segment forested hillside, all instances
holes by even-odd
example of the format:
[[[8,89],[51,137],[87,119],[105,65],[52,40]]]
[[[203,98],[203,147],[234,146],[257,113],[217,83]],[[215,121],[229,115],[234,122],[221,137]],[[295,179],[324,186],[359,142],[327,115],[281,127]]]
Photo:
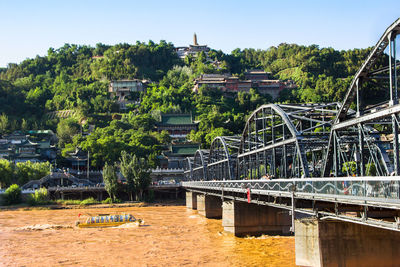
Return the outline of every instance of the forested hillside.
[[[282,91],[278,102],[317,102],[340,101],[349,86],[351,79],[371,49],[357,49],[345,51],[337,51],[331,48],[320,48],[316,45],[304,46],[293,44],[284,44],[264,50],[244,49],[237,49],[228,54],[213,50],[209,52],[209,59],[221,62],[218,68],[211,64],[204,53],[182,60],[177,57],[173,44],[163,41],[156,43],[150,41],[146,43],[108,45],[98,44],[94,47],[67,44],[57,49],[49,48],[47,55],[25,60],[19,64],[11,64],[0,71],[0,135],[17,130],[47,128],[56,130],[60,140],[59,145],[64,155],[78,146],[91,152],[93,159],[91,163],[93,167],[100,167],[106,162],[111,162],[118,159],[122,150],[152,159],[154,163],[162,145],[169,142],[168,134],[155,132],[154,127],[158,112],[191,112],[199,122],[199,131],[190,133],[190,139],[207,147],[215,136],[238,134],[242,131],[247,115],[260,105],[271,101],[270,96],[263,96],[253,89],[248,93],[244,92],[228,95],[220,91],[203,88],[197,93],[192,92],[193,82],[195,78],[204,73],[222,73],[229,72],[241,78],[247,69],[260,68],[272,73],[276,79],[293,80],[298,85],[297,89]],[[126,114],[118,114],[118,107],[107,91],[110,80],[131,78],[144,79],[151,81],[147,92],[139,96],[142,102],[138,105],[132,105]],[[76,112],[76,116],[66,119],[59,119],[46,115],[50,112],[58,110],[72,110]],[[96,125],[94,132],[86,138],[80,134],[80,127],[86,128],[88,124]],[[370,90],[368,95],[375,101],[379,101],[379,92]]]

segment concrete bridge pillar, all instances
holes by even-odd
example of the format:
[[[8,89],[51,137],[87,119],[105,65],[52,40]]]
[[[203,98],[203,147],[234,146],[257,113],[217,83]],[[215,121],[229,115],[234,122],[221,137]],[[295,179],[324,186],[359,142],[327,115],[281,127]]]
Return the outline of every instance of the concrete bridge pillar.
[[[296,265],[305,266],[399,266],[400,245],[400,232],[391,231],[363,225],[359,224],[337,221],[320,221],[316,219],[295,220],[295,241]]]
[[[197,209],[197,193],[189,191],[186,191],[186,207],[189,209]]]
[[[198,213],[206,217],[207,218],[222,218],[222,201],[221,197],[214,196],[201,194],[197,194],[197,207]]]
[[[103,192],[98,192],[97,195],[97,200],[101,202],[103,199]]]
[[[238,236],[252,235],[269,234],[290,234],[291,218],[288,211],[267,206],[252,204],[243,202],[229,201],[224,201],[222,207],[223,207],[222,224],[225,231],[230,232]]]

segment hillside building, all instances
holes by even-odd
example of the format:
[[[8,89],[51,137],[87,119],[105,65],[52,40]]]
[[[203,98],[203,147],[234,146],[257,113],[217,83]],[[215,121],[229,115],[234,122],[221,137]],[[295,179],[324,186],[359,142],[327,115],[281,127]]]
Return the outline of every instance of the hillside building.
[[[296,88],[296,84],[292,81],[287,81],[285,82],[277,79],[273,79],[272,74],[266,72],[262,70],[254,69],[256,70],[251,70],[244,73],[245,80],[238,79],[239,77],[232,76],[229,74],[204,74],[195,80],[194,84],[195,84],[192,90],[196,92],[203,86],[214,89],[219,89],[225,92],[233,93],[238,92],[248,92],[252,88],[257,89],[259,93],[264,95],[269,94],[274,99],[278,98],[280,92],[284,89],[291,89]]]
[[[194,122],[191,114],[161,114],[161,121],[156,124],[158,133],[164,130],[169,132],[170,136],[173,138],[185,138],[192,130],[196,131],[198,127],[198,123]]]
[[[127,109],[127,104],[131,104],[136,102],[137,99],[133,96],[133,93],[138,92],[138,93],[143,92],[146,90],[147,81],[144,81],[136,79],[128,80],[129,79],[126,79],[122,80],[114,80],[110,82],[109,89],[109,93],[111,94],[111,98],[116,98],[117,103],[120,105],[120,110],[124,110]]]
[[[8,135],[4,135],[2,139],[0,139],[0,158],[6,159],[14,162],[15,163],[20,162],[24,162],[29,161],[34,162],[53,161],[56,157],[56,151],[55,144],[57,141],[55,134],[50,130],[44,130],[40,131],[28,131],[29,135],[17,131],[13,133]]]

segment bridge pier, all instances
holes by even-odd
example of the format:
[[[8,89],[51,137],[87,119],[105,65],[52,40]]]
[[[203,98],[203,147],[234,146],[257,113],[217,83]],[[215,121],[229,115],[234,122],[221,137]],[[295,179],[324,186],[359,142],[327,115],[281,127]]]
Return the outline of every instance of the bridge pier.
[[[204,216],[207,218],[221,218],[222,216],[222,202],[221,197],[214,196],[201,194],[197,194],[197,209],[199,214]]]
[[[295,241],[296,265],[305,266],[396,266],[399,264],[400,246],[398,245],[400,241],[400,232],[396,232],[392,231],[359,224],[337,221],[325,220],[309,219],[295,220]]]
[[[189,209],[197,209],[197,193],[189,191],[186,191],[186,207]]]
[[[267,206],[245,203],[246,202],[228,201],[224,201],[222,207],[223,207],[222,224],[225,231],[230,232],[238,236],[252,235],[269,234],[289,234],[291,225],[291,217],[287,211]]]
[[[103,199],[103,192],[99,192],[97,195],[98,202],[99,200],[101,202]]]

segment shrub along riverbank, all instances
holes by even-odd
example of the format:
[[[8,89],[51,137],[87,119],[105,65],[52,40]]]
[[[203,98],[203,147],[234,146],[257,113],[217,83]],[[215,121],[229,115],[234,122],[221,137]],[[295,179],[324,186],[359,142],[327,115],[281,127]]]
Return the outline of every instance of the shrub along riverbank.
[[[48,190],[45,188],[41,188],[35,191],[34,193],[23,196],[20,188],[17,184],[13,184],[7,189],[0,199],[0,204],[5,206],[16,205],[38,206],[45,205],[81,205],[83,206],[97,204],[106,204],[121,203],[122,201],[118,199],[114,199],[108,198],[102,201],[97,201],[92,197],[82,200],[60,200],[62,199],[55,200],[51,200],[49,197]]]
[[[67,208],[65,209],[73,208],[103,208],[120,206],[123,207],[137,206],[180,205],[184,205],[184,200],[159,200],[155,202],[154,199],[145,202],[137,201],[124,201],[120,199],[114,199],[108,198],[102,201],[98,201],[92,197],[81,200],[63,199],[51,200],[49,196],[47,189],[43,188],[36,190],[33,194],[23,195],[19,186],[14,184],[7,189],[4,194],[0,195],[0,211],[23,208],[24,209],[60,209]]]

